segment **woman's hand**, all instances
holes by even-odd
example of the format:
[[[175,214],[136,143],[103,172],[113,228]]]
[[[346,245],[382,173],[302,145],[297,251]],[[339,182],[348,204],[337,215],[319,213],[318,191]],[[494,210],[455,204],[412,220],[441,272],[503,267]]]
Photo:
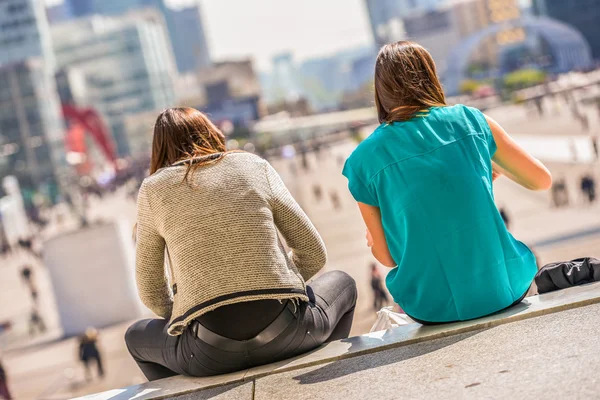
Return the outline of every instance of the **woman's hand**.
[[[373,238],[368,228],[366,230],[366,235],[367,245],[370,249],[373,245]]]

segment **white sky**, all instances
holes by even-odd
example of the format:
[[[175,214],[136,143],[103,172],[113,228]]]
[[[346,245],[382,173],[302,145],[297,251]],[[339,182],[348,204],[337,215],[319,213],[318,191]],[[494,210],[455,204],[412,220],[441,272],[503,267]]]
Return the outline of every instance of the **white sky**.
[[[214,59],[233,57],[253,56],[259,69],[269,69],[272,56],[283,51],[291,51],[298,60],[331,53],[340,50],[370,44],[371,36],[364,0],[201,0],[209,45]],[[169,0],[174,5],[186,5],[194,0]],[[44,0],[49,4],[59,3],[63,0]]]

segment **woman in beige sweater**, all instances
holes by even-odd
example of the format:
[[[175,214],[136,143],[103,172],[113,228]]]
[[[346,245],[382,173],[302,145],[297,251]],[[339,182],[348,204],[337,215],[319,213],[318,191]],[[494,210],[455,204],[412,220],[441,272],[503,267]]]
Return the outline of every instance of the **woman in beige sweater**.
[[[161,318],[139,321],[128,330],[125,338],[129,351],[149,381],[174,375],[207,376],[231,372],[291,357],[310,350],[327,341],[344,338],[349,334],[357,295],[355,283],[345,272],[333,271],[323,274],[307,285],[307,281],[324,267],[326,260],[325,246],[317,231],[268,162],[252,154],[226,151],[223,134],[199,111],[189,108],[174,108],[163,111],[157,119],[154,131],[150,176],[143,182],[138,195],[136,278],[140,297],[146,306]],[[287,254],[280,239],[281,234],[291,251]]]

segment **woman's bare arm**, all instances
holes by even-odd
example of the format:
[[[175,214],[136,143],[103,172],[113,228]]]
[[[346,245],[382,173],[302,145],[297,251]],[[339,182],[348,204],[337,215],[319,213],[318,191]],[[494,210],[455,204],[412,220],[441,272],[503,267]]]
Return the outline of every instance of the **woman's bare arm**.
[[[358,205],[367,228],[368,232],[367,237],[370,232],[371,238],[371,243],[368,243],[371,248],[373,256],[383,265],[391,268],[396,267],[397,263],[393,259],[390,253],[385,236],[381,220],[381,216],[380,209],[377,207],[358,202]]]
[[[499,124],[487,115],[486,119],[491,129],[497,148],[497,150],[493,158],[493,167],[495,174],[499,173],[506,176],[510,179],[524,187],[531,190],[546,190],[550,188],[552,184],[552,178],[550,172],[540,161],[533,157],[514,141]]]

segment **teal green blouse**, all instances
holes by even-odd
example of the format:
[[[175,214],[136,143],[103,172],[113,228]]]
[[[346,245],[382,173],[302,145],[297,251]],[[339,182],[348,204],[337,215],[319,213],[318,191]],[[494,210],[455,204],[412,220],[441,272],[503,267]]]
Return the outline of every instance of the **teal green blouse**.
[[[423,321],[444,322],[477,318],[505,309],[526,293],[537,271],[535,257],[528,247],[514,238],[508,231],[494,202],[491,160],[496,150],[496,145],[485,117],[479,110],[461,105],[438,107],[408,121],[381,125],[355,149],[346,162],[343,173],[347,177],[349,189],[357,201],[380,208],[385,235],[390,252],[397,265],[387,276],[386,284],[395,301],[410,315]]]

